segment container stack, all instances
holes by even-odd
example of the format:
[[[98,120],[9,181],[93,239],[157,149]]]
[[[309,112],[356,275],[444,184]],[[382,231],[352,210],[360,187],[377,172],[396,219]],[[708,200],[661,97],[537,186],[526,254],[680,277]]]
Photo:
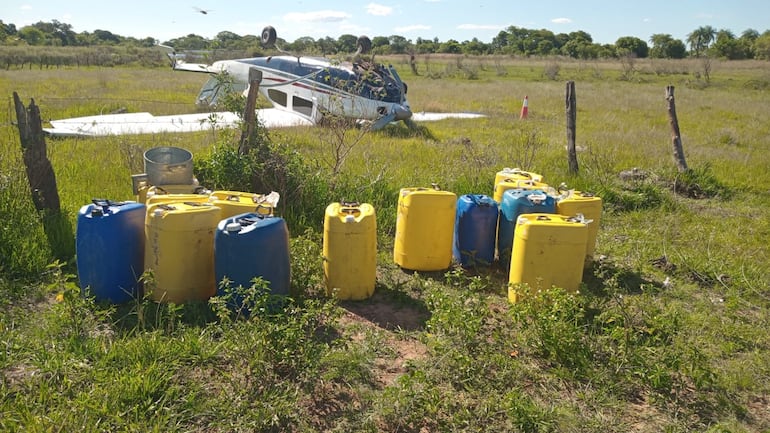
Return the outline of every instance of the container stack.
[[[145,173],[132,176],[137,202],[120,202],[98,199],[80,209],[76,239],[78,272],[81,288],[89,288],[97,300],[115,303],[122,303],[146,295],[155,302],[179,303],[206,300],[217,293],[217,284],[224,278],[248,288],[258,276],[267,281],[273,294],[287,295],[289,290],[289,238],[286,223],[273,212],[280,196],[274,192],[265,195],[234,191],[209,191],[200,187],[192,174],[192,155],[185,149],[162,147],[145,151]],[[143,288],[140,283],[145,272],[150,276]]]
[[[255,281],[262,278],[269,295],[287,296],[290,288],[289,234],[286,221],[273,214],[280,196],[274,192],[265,195],[238,191],[210,191],[200,187],[192,174],[192,155],[183,149],[164,147],[145,152],[145,174],[132,176],[137,202],[94,201],[79,211],[76,243],[78,272],[81,287],[88,287],[98,300],[119,303],[145,295],[157,302],[183,303],[231,294],[230,307],[244,312],[246,290],[253,290]],[[551,188],[540,174],[515,168],[505,168],[495,174],[493,195],[469,194],[459,196],[436,186],[400,188],[398,198],[392,261],[405,271],[439,272],[448,270],[454,263],[467,270],[498,264],[508,272],[508,300],[516,303],[528,294],[556,286],[577,292],[585,269],[592,265],[602,208],[602,199],[588,192]],[[366,300],[374,294],[377,276],[377,226],[374,205],[342,201],[329,204],[324,211],[323,272],[326,295],[341,300]],[[144,288],[140,283],[143,272],[149,274]]]

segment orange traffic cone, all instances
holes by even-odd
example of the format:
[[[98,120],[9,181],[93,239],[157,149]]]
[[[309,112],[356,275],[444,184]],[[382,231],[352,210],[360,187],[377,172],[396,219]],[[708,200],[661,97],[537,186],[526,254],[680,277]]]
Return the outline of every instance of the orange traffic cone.
[[[528,115],[528,96],[525,96],[521,110],[520,115],[520,119],[526,119]]]

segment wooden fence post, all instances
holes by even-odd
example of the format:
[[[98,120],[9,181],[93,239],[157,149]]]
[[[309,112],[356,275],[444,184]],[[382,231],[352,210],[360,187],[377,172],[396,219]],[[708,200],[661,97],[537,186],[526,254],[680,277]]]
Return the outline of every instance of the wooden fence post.
[[[39,108],[32,99],[29,107],[25,108],[18,95],[15,91],[13,95],[18,127],[25,166],[34,206],[41,214],[43,226],[52,253],[55,258],[66,262],[75,255],[75,242],[72,227],[66,214],[62,212],[55,174],[51,163],[47,156],[47,150]]]
[[[684,154],[678,122],[676,113],[674,93],[674,86],[670,85],[666,87],[666,99],[668,103],[667,109],[672,136],[673,154],[679,173],[684,172],[688,170]]]
[[[55,175],[53,168],[47,156],[47,149],[41,122],[39,108],[32,99],[29,107],[25,108],[18,95],[15,91],[13,94],[18,126],[23,154],[23,159],[25,164],[33,202],[37,210],[61,211]]]
[[[576,108],[575,85],[574,81],[568,81],[566,85],[566,110],[567,132],[567,144],[569,171],[573,174],[577,174],[579,170],[576,152],[576,146],[575,142],[576,134]]]
[[[253,68],[249,73],[250,83],[246,102],[245,111],[243,117],[245,124],[245,129],[242,130],[239,146],[239,153],[246,156],[254,145],[257,118],[256,117],[256,99],[258,95],[259,86],[262,78],[262,72]]]

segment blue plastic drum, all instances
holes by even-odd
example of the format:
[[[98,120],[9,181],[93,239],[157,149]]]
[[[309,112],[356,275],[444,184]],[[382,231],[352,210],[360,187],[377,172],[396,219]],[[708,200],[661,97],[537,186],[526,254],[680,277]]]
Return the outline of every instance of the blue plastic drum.
[[[116,202],[100,199],[94,199],[92,204],[83,206],[79,211],[76,232],[76,258],[77,270],[80,287],[84,289],[88,288],[97,301],[107,301],[113,303],[122,303],[138,297],[141,291],[140,278],[144,269],[144,225],[146,208],[144,204],[133,202]]]
[[[477,266],[490,266],[494,260],[496,235],[499,210],[497,202],[491,197],[484,195],[467,194],[459,197],[457,202],[455,226],[453,245],[453,259],[466,269]]]
[[[217,296],[226,295],[226,290],[221,284],[225,277],[230,283],[229,287],[249,289],[252,285],[255,278],[260,277],[268,283],[270,295],[288,295],[290,283],[289,234],[285,219],[271,215],[273,214],[245,213],[220,221],[215,233],[214,248],[215,274],[218,287]],[[237,296],[233,296],[230,305],[239,308],[243,300]]]
[[[515,188],[507,190],[503,193],[503,197],[500,208],[500,215],[497,239],[498,258],[501,265],[507,269],[510,263],[515,226],[519,215],[533,213],[555,213],[556,209],[555,198],[546,194],[543,190],[535,189],[530,190],[526,189]]]

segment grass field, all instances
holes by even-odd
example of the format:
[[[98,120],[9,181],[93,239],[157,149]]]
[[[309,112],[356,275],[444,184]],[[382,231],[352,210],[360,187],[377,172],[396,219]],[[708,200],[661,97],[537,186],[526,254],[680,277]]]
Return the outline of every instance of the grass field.
[[[397,432],[472,431],[573,432],[770,432],[770,162],[770,69],[762,62],[712,62],[707,83],[701,61],[636,60],[633,64],[545,59],[419,57],[416,77],[402,58],[390,58],[409,87],[409,100],[414,111],[474,111],[488,115],[482,120],[447,120],[422,124],[416,132],[397,125],[363,135],[330,127],[270,130],[270,139],[290,157],[285,170],[296,189],[284,195],[282,213],[290,227],[293,301],[283,310],[233,320],[218,304],[159,305],[143,298],[122,306],[99,305],[80,295],[73,260],[53,262],[73,234],[78,209],[96,197],[132,200],[130,175],[143,171],[143,152],[155,146],[179,146],[194,152],[197,168],[238,141],[234,131],[213,131],[193,134],[46,140],[69,228],[52,244],[29,198],[11,95],[15,90],[26,105],[33,97],[45,120],[90,115],[122,109],[166,114],[190,112],[204,77],[161,69],[117,68],[112,69],[0,70],[0,90],[8,99],[0,119],[0,423],[2,431],[123,431],[194,432],[275,431]],[[409,274],[392,262],[398,188],[436,184],[457,194],[492,194],[494,174],[505,167],[518,167],[543,174],[547,183],[595,192],[605,200],[593,267],[585,271],[579,295],[555,289],[518,304],[508,303],[506,270],[498,268]],[[378,273],[375,295],[364,302],[338,302],[322,297],[322,224],[325,204],[343,198],[373,203],[377,211]],[[565,82],[576,82],[579,174],[569,174],[566,149]],[[674,162],[664,90],[675,85],[676,106],[689,172],[679,173]],[[624,182],[618,174],[633,167],[646,173],[645,179]],[[529,97],[529,119],[518,119],[524,95]],[[351,150],[346,160],[334,156],[340,148]]]

